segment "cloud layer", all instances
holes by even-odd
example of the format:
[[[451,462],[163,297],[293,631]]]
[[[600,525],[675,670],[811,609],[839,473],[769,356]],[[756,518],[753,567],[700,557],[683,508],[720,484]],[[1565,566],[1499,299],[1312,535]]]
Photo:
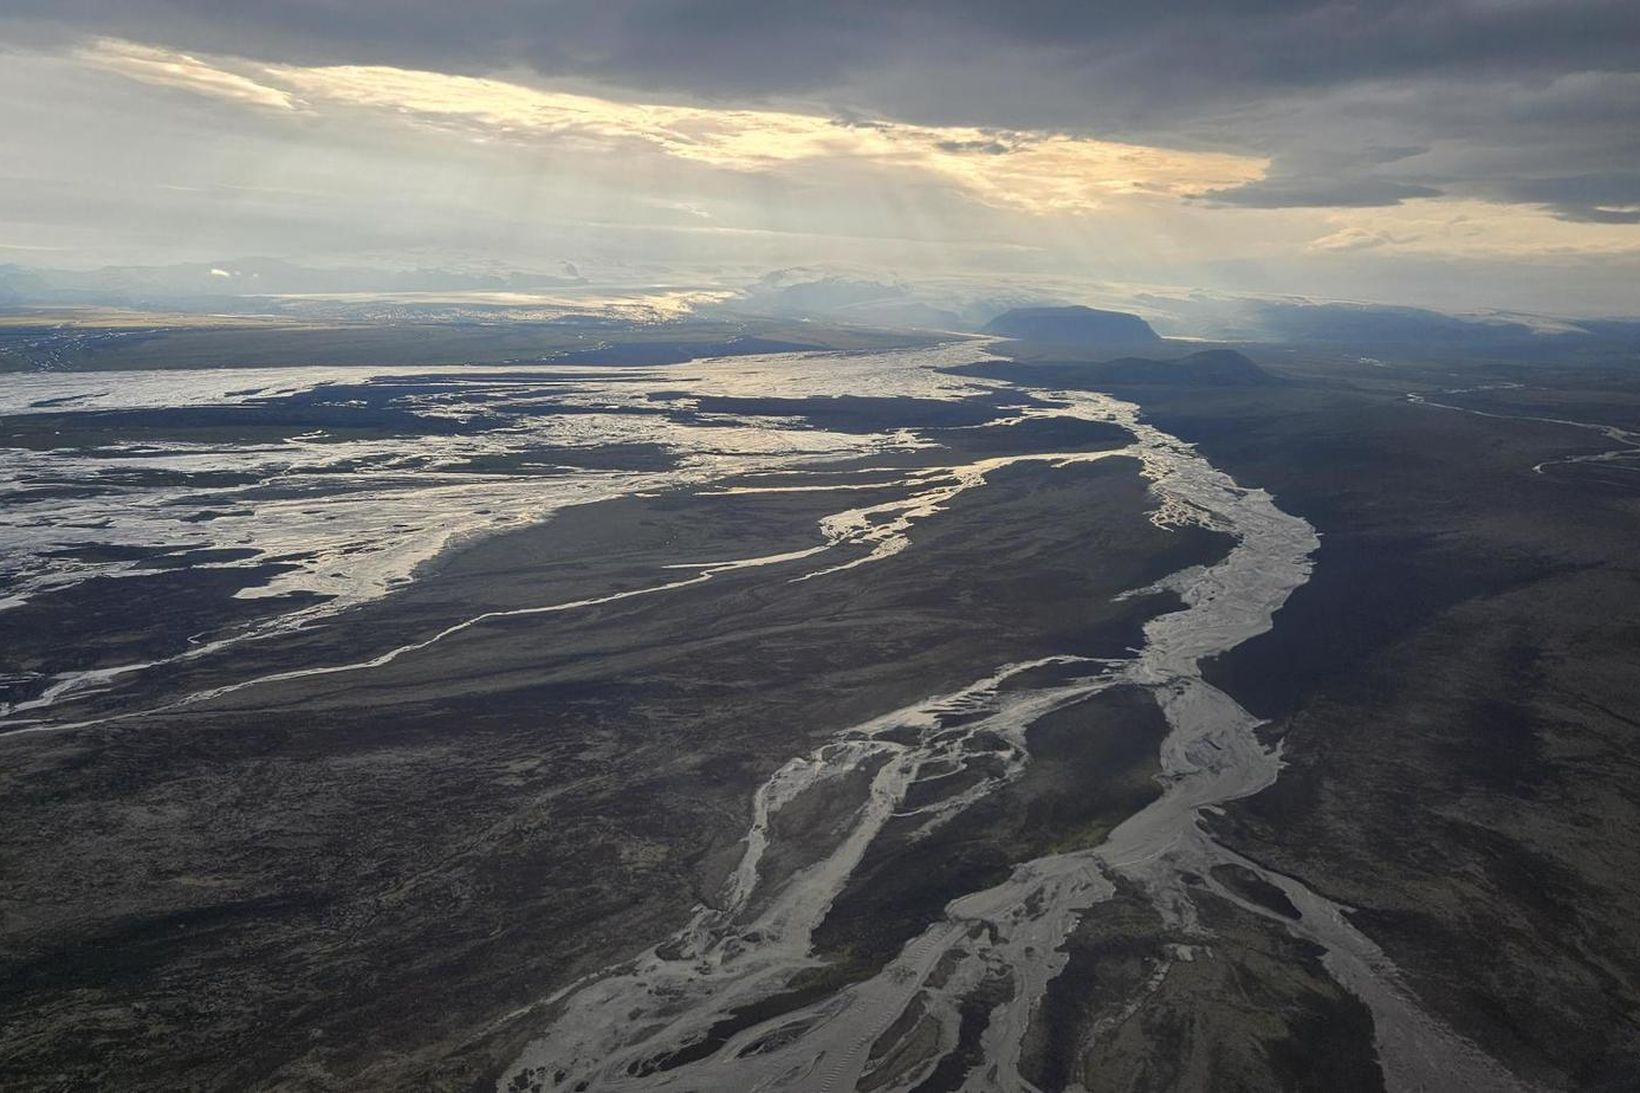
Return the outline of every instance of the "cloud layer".
[[[193,55],[104,38],[78,51],[85,63],[140,81],[238,103],[299,113],[331,108],[369,108],[403,123],[458,130],[478,139],[554,145],[604,153],[634,143],[678,159],[735,171],[768,171],[806,162],[863,163],[882,169],[925,173],[987,204],[1037,213],[1089,211],[1116,196],[1187,197],[1253,182],[1263,176],[1267,164],[1261,159],[1210,152],[1183,152],[1051,133],[921,126],[762,109],[729,109],[627,102],[581,94],[546,91],[503,80],[376,66],[307,67],[237,61],[210,63]]]
[[[1186,282],[1261,279],[1268,288],[1329,282],[1368,288],[1503,277],[1607,292],[1640,250],[1640,7],[1628,0],[1393,0],[1372,4],[1286,0],[1193,0],[1164,6],[1084,0],[793,3],[788,0],[477,0],[457,6],[431,0],[12,0],[0,22],[8,119],[0,247],[81,249],[74,232],[146,246],[160,238],[205,244],[370,249],[579,246],[594,235],[634,260],[817,261],[848,250],[907,261],[987,263],[1107,276],[1115,268]]]
[[[1145,5],[1097,0],[916,0],[895,4],[774,0],[570,0],[549,5],[501,0],[452,5],[432,0],[295,0],[273,5],[245,0],[13,0],[14,17],[36,34],[104,34],[302,65],[357,64],[472,75],[509,67],[712,104],[804,97],[922,125],[1058,131],[1153,146],[1215,149],[1275,161],[1274,175],[1226,201],[1257,206],[1385,204],[1440,193],[1543,204],[1562,217],[1628,223],[1640,198],[1640,6],[1629,0],[1389,0],[1368,4],[1320,0],[1188,0],[1183,4]],[[1365,144],[1424,148],[1402,161],[1373,163],[1353,153]]]

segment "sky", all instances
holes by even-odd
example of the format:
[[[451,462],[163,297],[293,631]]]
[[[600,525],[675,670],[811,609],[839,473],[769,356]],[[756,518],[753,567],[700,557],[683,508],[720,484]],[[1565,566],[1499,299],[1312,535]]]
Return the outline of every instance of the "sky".
[[[798,264],[1024,283],[1121,283],[1574,315],[1640,313],[1640,5],[1630,0],[1440,0],[1328,3],[1270,0],[1170,3],[937,0],[885,3],[772,0],[285,0],[4,0],[0,15],[0,263],[77,268],[266,256],[313,264],[603,270],[632,279],[699,283]]]

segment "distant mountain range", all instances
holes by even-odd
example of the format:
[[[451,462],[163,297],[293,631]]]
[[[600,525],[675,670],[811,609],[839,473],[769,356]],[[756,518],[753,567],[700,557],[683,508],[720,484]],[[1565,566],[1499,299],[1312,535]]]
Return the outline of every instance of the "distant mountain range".
[[[187,263],[159,266],[113,266],[90,270],[43,269],[0,264],[0,305],[79,305],[168,308],[183,307],[194,301],[291,294],[405,293],[426,292],[541,292],[583,284],[575,268],[566,264],[561,275],[512,271],[476,272],[429,268],[402,270],[365,267],[343,268],[315,268],[267,258],[247,258],[217,262]]]
[[[241,258],[207,262],[69,270],[0,264],[0,307],[15,309],[79,306],[210,314],[233,312],[360,319],[540,321],[539,308],[521,296],[553,297],[555,305],[620,322],[630,318],[608,300],[642,290],[667,296],[697,296],[659,309],[669,315],[732,321],[770,318],[845,324],[882,330],[967,331],[1109,354],[1150,352],[1170,338],[1336,348],[1369,356],[1453,352],[1522,359],[1550,346],[1608,356],[1640,351],[1640,318],[1570,319],[1502,313],[1455,315],[1423,308],[1307,299],[1224,295],[1204,292],[1090,290],[1091,299],[1119,307],[1131,300],[1132,311],[1069,305],[1022,284],[963,281],[913,282],[805,267],[776,270],[746,280],[722,272],[701,272],[685,283],[659,269],[607,268],[563,261],[547,262],[545,272],[494,268],[311,267],[273,258]],[[472,299],[436,301],[439,294]]]

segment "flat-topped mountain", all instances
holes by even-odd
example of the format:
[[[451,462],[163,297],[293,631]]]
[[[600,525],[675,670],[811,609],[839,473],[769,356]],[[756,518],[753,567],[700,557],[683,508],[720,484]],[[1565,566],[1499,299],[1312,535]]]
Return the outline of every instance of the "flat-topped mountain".
[[[1103,389],[1114,386],[1147,385],[1218,387],[1269,385],[1280,381],[1239,351],[1215,348],[1172,360],[1125,357],[1103,362],[1027,362],[995,360],[952,368],[953,372],[1008,380],[1029,385],[1079,389]]]
[[[1056,344],[1134,347],[1161,344],[1162,340],[1144,320],[1133,314],[1095,309],[1083,306],[1019,308],[1002,313],[985,325],[982,332],[1011,338]]]

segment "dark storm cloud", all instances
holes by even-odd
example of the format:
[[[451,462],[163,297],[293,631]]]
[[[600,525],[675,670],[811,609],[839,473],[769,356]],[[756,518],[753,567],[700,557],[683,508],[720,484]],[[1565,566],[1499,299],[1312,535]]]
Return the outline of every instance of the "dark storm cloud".
[[[1209,203],[1250,208],[1289,208],[1312,207],[1357,208],[1394,205],[1410,199],[1439,197],[1445,191],[1424,181],[1386,176],[1383,170],[1432,151],[1429,145],[1385,146],[1367,144],[1345,147],[1311,146],[1284,151],[1272,163],[1269,174],[1263,179],[1234,188],[1209,191],[1198,196]]]
[[[1510,180],[1503,188],[1503,195],[1512,200],[1547,204],[1561,210],[1566,218],[1598,223],[1623,224],[1640,224],[1640,172],[1569,176],[1552,178]]]
[[[825,87],[849,72],[900,57],[910,45],[946,40],[1004,49],[1039,48],[1094,64],[1163,67],[1150,82],[1203,79],[1228,87],[1335,84],[1340,80],[1453,72],[1547,72],[1630,68],[1640,18],[1631,0],[1435,0],[1407,3],[1316,3],[1312,0],[1201,0],[1163,5],[1062,0],[914,0],[908,3],[803,0],[492,0],[465,3],[407,0],[12,0],[11,15],[99,33],[160,34],[165,42],[299,61],[367,61],[460,69],[506,61],[686,92],[786,94]]]
[[[937,142],[936,147],[943,151],[959,154],[974,154],[1003,155],[1013,150],[1013,146],[998,139],[989,140],[951,140]]]
[[[430,0],[13,0],[11,14],[65,27],[137,37],[158,35],[166,43],[301,61],[366,61],[450,70],[516,63],[682,93],[788,94],[832,86],[851,74],[942,44],[998,49],[999,60],[1020,49],[1050,51],[1066,61],[1132,73],[1150,70],[1139,91],[1205,83],[1224,89],[1331,85],[1355,79],[1432,74],[1632,70],[1640,16],[1631,0],[1434,0],[1365,4],[1293,0],[1205,0],[1157,5],[1079,0],[917,0],[893,4],[864,0],[572,0],[481,0],[459,4]],[[1030,125],[1032,118],[1012,115],[1004,124]]]
[[[1200,196],[1212,203],[1257,208],[1318,207],[1369,207],[1391,205],[1413,198],[1441,196],[1442,191],[1433,187],[1404,183],[1386,179],[1279,179],[1231,189],[1210,191]]]
[[[1386,204],[1441,193],[1543,203],[1569,219],[1625,221],[1636,195],[1621,167],[1639,162],[1640,6],[1631,0],[1431,0],[1373,3],[1297,0],[1200,0],[1162,5],[1060,0],[913,0],[903,3],[770,0],[473,0],[463,4],[410,0],[12,0],[11,35],[115,35],[169,46],[298,63],[373,63],[471,73],[516,65],[551,79],[584,79],[656,97],[713,103],[801,97],[830,109],[928,123],[1065,130],[1107,137],[1266,154],[1276,161],[1271,179],[1213,199],[1248,206]],[[1405,152],[1408,165],[1366,154],[1364,145]]]

